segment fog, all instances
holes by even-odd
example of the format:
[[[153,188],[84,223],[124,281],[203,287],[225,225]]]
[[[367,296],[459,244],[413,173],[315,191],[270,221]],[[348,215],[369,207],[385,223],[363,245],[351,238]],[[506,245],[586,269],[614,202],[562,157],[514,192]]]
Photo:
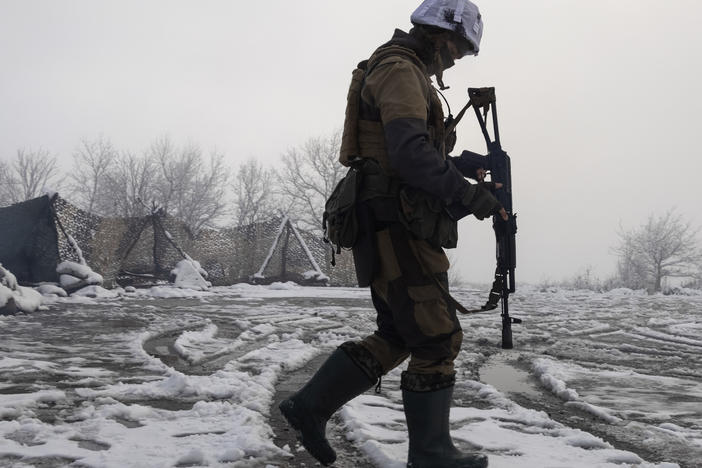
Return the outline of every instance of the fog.
[[[409,16],[420,2],[404,0],[337,2],[314,0],[297,2],[179,1],[0,0],[0,159],[10,160],[18,148],[47,148],[66,169],[80,140],[104,135],[119,149],[141,150],[158,137],[169,134],[178,143],[194,143],[223,152],[233,167],[252,156],[273,165],[287,148],[342,127],[346,93],[352,68],[391,36],[394,28],[410,29]],[[468,87],[496,86],[502,143],[512,158],[515,209],[519,218],[517,279],[533,282],[569,277],[589,265],[601,278],[612,274],[616,264],[610,248],[616,244],[619,225],[629,229],[643,222],[649,214],[675,208],[699,226],[702,220],[698,205],[702,192],[697,178],[702,171],[698,140],[702,107],[702,43],[697,24],[702,14],[702,3],[692,0],[655,1],[477,0],[486,24],[480,55],[463,59],[443,77],[454,113],[466,103]],[[461,240],[453,258],[466,280],[487,282],[493,273],[494,241],[489,223],[469,219],[461,223]],[[472,114],[459,125],[459,147],[483,153],[485,147]]]

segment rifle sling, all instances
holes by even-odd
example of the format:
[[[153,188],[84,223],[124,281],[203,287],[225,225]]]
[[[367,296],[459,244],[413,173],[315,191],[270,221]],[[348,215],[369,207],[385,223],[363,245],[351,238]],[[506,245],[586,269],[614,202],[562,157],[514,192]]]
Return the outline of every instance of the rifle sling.
[[[481,309],[468,310],[454,298],[438,279],[435,274],[430,274],[435,284],[439,289],[446,300],[450,303],[462,314],[466,315],[486,311],[481,308]]]
[[[465,113],[473,104],[473,102],[469,100],[467,104],[464,107],[457,115],[446,129],[445,134],[447,138],[451,134],[463,117]]]
[[[422,269],[429,275],[436,286],[444,297],[446,301],[453,305],[460,313],[465,315],[484,311],[482,310],[468,310],[451,295],[438,278],[426,265],[422,258],[413,254],[410,248],[408,253],[416,259]]]
[[[454,298],[450,294],[438,278],[427,265],[423,258],[415,254],[410,245],[409,238],[410,233],[400,223],[393,223],[388,227],[390,236],[397,255],[401,256],[408,263],[407,268],[400,267],[402,273],[409,285],[415,285],[424,284],[428,276],[448,303],[452,304],[458,310],[463,314],[470,314],[470,312]]]

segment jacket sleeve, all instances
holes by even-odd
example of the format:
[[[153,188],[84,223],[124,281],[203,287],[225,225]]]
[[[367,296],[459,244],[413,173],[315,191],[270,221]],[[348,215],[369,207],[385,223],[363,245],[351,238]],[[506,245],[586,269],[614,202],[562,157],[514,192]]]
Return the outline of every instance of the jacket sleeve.
[[[410,185],[421,189],[443,200],[448,204],[461,200],[469,184],[452,162],[443,160],[437,150],[430,142],[426,127],[426,121],[420,119],[398,118],[385,124],[385,136],[390,163],[404,181]]]
[[[427,123],[429,104],[429,85],[423,73],[412,63],[399,59],[394,62],[385,62],[380,65],[367,77],[363,97],[379,109],[384,129],[387,151],[390,164],[404,182],[427,192],[449,203],[460,200],[470,185],[452,162],[445,160],[430,140],[427,128]]]

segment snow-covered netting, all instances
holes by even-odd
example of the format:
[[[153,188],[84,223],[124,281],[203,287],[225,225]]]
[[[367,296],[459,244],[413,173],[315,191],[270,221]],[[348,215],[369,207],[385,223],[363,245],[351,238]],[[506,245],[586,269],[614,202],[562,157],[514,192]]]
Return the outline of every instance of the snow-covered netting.
[[[53,194],[0,209],[0,217],[8,222],[0,223],[0,260],[13,270],[20,280],[27,283],[60,283],[55,267],[64,262],[86,265],[102,277],[102,285],[108,288],[133,284],[153,284],[169,279],[169,274],[186,255],[196,260],[209,275],[206,280],[216,285],[228,285],[265,277],[265,282],[280,281],[294,281],[300,283],[355,285],[355,277],[351,255],[340,256],[336,268],[330,269],[328,252],[319,234],[301,231],[287,218],[273,218],[260,223],[224,229],[203,229],[193,232],[181,221],[158,209],[145,216],[129,218],[104,218],[82,211],[57,195]]]
[[[312,269],[303,272],[302,277],[305,281],[319,283],[329,283],[330,277],[323,273],[309,247],[298,230],[287,216],[284,216],[277,230],[273,241],[264,260],[257,272],[252,275],[251,279],[256,282],[266,281],[266,271],[269,267],[272,260],[277,251],[281,251],[283,277],[287,267],[287,253],[291,232],[299,247],[303,253],[303,262],[306,261]],[[276,279],[276,273],[272,276]]]

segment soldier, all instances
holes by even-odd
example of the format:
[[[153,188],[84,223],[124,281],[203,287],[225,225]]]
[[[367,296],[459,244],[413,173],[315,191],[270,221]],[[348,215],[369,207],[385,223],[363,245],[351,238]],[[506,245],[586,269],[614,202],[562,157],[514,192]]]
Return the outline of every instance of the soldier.
[[[332,414],[347,402],[372,387],[385,374],[410,357],[408,366],[401,376],[402,397],[409,435],[408,467],[487,467],[487,456],[460,452],[453,444],[449,431],[449,412],[455,380],[454,361],[460,349],[463,334],[448,289],[448,260],[442,248],[456,247],[457,228],[455,212],[472,213],[480,220],[497,213],[506,218],[505,212],[490,191],[487,183],[470,184],[464,177],[482,180],[485,171],[467,162],[467,158],[448,156],[451,136],[446,134],[443,110],[430,76],[443,88],[443,72],[462,56],[477,55],[484,26],[477,6],[467,0],[425,0],[410,17],[414,27],[407,33],[399,30],[354,71],[348,99],[340,159],[343,165],[359,164],[362,180],[357,210],[361,233],[352,251],[360,287],[370,286],[372,300],[377,312],[377,331],[358,342],[346,342],[336,349],[304,387],[280,405],[281,412],[298,433],[306,450],[324,465],[332,464],[337,457],[325,437],[325,426]]]

